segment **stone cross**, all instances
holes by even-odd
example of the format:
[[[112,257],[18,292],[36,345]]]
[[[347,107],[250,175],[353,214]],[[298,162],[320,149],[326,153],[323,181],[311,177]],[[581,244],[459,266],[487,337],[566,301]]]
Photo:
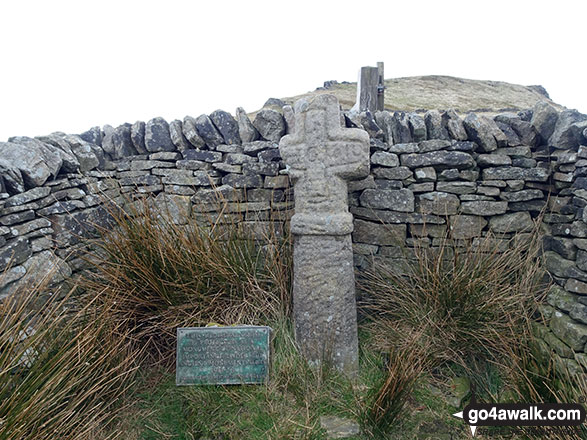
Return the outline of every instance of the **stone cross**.
[[[316,97],[310,102],[303,100],[296,102],[294,132],[282,138],[279,148],[294,184],[295,204],[295,214],[291,220],[291,230],[294,236],[293,304],[296,340],[303,354],[311,364],[329,363],[350,375],[358,373],[358,345],[355,294],[355,285],[351,234],[353,230],[353,219],[348,210],[347,179],[366,177],[369,172],[369,137],[364,130],[341,127],[339,104],[336,96],[325,94]]]

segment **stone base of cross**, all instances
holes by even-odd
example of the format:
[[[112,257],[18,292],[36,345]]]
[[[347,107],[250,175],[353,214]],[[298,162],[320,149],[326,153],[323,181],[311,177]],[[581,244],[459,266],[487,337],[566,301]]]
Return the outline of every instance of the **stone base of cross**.
[[[291,220],[291,229],[294,236],[294,259],[293,304],[296,340],[303,354],[310,363],[316,365],[329,364],[350,375],[356,375],[358,371],[358,345],[353,258],[351,235],[353,228],[352,216],[348,210],[347,180],[364,177],[369,174],[369,138],[366,131],[341,127],[339,104],[334,95],[320,95],[309,101],[296,102],[294,132],[282,138],[279,147],[294,184],[295,214]]]

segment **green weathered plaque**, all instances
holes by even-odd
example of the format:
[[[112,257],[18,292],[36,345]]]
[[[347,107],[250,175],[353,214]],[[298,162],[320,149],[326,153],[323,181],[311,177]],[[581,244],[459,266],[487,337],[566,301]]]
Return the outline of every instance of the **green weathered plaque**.
[[[177,328],[176,378],[176,385],[231,384],[246,384],[263,383],[267,380],[269,368],[270,348],[270,328],[262,326],[234,326],[228,327]]]

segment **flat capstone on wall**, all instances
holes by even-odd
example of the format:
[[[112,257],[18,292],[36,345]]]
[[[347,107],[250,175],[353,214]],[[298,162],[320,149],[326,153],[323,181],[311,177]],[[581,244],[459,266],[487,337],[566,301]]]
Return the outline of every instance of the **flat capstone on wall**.
[[[365,179],[349,182],[349,205],[355,221],[352,237],[355,268],[364,270],[373,258],[389,259],[400,268],[405,261],[402,247],[438,246],[449,228],[453,238],[480,241],[490,230],[495,233],[498,246],[506,247],[514,234],[531,234],[533,222],[543,210],[544,252],[546,266],[554,281],[543,311],[548,323],[536,325],[544,350],[556,354],[574,374],[587,371],[587,200],[587,116],[572,110],[559,111],[546,102],[540,102],[532,109],[496,115],[493,119],[470,112],[463,118],[454,111],[343,113],[341,125],[365,130],[370,138],[370,173]],[[226,214],[262,238],[267,228],[278,228],[293,215],[293,191],[278,147],[281,137],[293,131],[294,111],[290,106],[273,105],[258,112],[253,122],[241,107],[234,116],[224,111],[167,122],[162,118],[111,127],[94,127],[78,135],[55,133],[34,138],[19,136],[0,143],[0,269],[6,272],[0,283],[0,296],[4,297],[28,279],[53,271],[53,283],[59,283],[84,269],[84,239],[96,235],[95,225],[109,226],[110,217],[103,204],[105,199],[123,205],[126,199],[151,196],[157,205],[165,208],[176,223],[202,219],[216,208],[219,196],[229,203]]]

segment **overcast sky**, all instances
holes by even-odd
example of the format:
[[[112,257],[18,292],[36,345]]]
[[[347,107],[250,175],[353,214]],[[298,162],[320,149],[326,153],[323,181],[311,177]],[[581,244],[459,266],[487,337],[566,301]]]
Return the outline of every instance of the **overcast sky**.
[[[384,61],[386,78],[434,74],[503,81],[525,85],[542,84],[555,102],[587,113],[587,90],[585,86],[587,1],[430,1],[278,1],[172,1],[59,1],[0,1],[0,141],[14,135],[41,135],[56,131],[79,133],[95,125],[115,125],[162,116],[169,120],[208,113],[218,108],[233,112],[238,105],[251,112],[261,107],[267,98],[296,95],[318,87],[326,80],[355,81],[359,67]]]

